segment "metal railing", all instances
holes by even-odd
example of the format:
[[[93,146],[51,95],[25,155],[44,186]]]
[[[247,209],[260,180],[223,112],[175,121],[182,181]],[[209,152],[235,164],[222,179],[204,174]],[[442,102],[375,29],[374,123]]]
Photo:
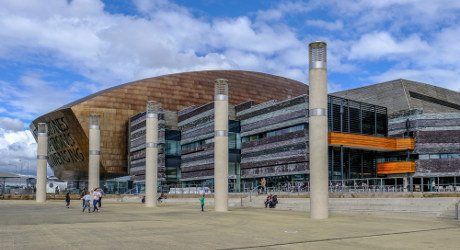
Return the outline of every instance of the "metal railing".
[[[443,182],[437,178],[435,184],[425,181],[410,185],[408,179],[405,182],[403,177],[396,177],[392,178],[377,178],[357,179],[329,180],[329,192],[334,193],[363,193],[386,192],[460,192],[460,183]],[[289,195],[296,194],[303,194],[311,192],[309,182],[305,182],[283,183],[278,183],[275,185],[268,184],[263,190],[261,185],[256,185],[256,182],[242,182],[240,187],[233,184],[229,184],[229,193],[237,193],[252,197],[262,194],[271,193],[285,194]],[[199,184],[186,184],[164,185],[158,186],[158,193],[185,195],[189,194],[214,193],[214,188],[212,183],[203,183]],[[143,186],[134,187],[130,189],[120,183],[121,184],[112,189],[104,188],[105,194],[124,194],[139,195],[144,193]]]

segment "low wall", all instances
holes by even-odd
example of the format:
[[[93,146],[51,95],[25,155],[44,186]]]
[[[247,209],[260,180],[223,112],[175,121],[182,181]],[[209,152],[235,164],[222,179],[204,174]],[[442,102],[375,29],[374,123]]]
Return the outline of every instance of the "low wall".
[[[460,198],[452,197],[437,197],[435,198],[329,198],[329,209],[330,213],[350,213],[365,214],[388,215],[413,216],[418,217],[436,217],[455,218],[455,203],[460,202]],[[278,203],[275,209],[280,210],[289,210],[310,212],[310,199],[306,198],[278,198]],[[229,198],[229,207],[241,207],[264,208],[264,204],[265,198],[260,197]],[[199,206],[198,198],[170,198],[163,201],[168,204],[195,204]],[[206,204],[210,206],[214,205],[214,198],[206,198]]]
[[[460,202],[460,198],[457,193],[448,194],[426,193],[401,193],[357,194],[344,193],[338,198],[329,198],[329,210],[332,214],[339,213],[376,214],[384,215],[389,214],[393,215],[410,216],[438,217],[451,218],[455,218],[455,204]],[[310,211],[310,199],[304,195],[288,196],[279,195],[276,210]],[[264,208],[265,196],[245,196],[232,194],[229,198],[229,207],[241,207]],[[103,197],[103,202],[116,203],[141,203],[141,195],[108,195]],[[199,206],[199,195],[190,195],[181,197],[168,196],[168,199],[162,200],[166,204],[183,204]],[[3,195],[0,199],[11,199],[20,200],[35,199],[30,195]],[[47,200],[63,200],[66,195],[48,195]],[[210,195],[206,197],[206,206],[214,206],[214,198]],[[80,198],[78,194],[73,194],[71,200],[77,200]]]

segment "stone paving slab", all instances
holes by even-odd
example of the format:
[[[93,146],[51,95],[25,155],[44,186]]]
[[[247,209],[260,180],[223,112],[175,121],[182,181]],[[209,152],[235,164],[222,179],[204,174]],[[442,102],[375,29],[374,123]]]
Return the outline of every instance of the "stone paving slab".
[[[162,204],[156,208],[146,208],[142,204],[124,203],[116,203],[104,204],[100,213],[81,213],[80,201],[72,201],[71,208],[67,210],[62,201],[49,201],[44,204],[38,204],[33,201],[0,201],[0,249],[460,249],[460,222],[455,220],[361,215],[331,214],[330,219],[321,221],[309,219],[309,214],[303,212],[248,208],[233,208],[228,213],[215,213],[209,205],[204,212],[199,211],[198,199],[196,204]]]

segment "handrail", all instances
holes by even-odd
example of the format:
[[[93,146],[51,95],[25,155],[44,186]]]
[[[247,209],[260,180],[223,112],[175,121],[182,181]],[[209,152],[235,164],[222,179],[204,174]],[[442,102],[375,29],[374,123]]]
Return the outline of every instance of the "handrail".
[[[260,185],[258,186],[257,186],[249,190],[249,194],[250,202],[252,202],[252,194],[255,190],[259,190],[259,188],[263,187]],[[258,195],[258,192],[257,193]]]
[[[124,195],[129,194],[133,194],[133,192],[132,191],[137,189],[138,188],[133,188],[126,191],[127,192],[121,193]],[[139,192],[135,194],[140,194],[144,193],[139,190]]]

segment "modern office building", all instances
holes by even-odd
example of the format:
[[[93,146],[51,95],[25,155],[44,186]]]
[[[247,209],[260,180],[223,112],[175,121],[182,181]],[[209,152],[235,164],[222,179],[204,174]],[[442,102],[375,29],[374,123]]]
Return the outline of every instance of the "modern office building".
[[[395,138],[413,138],[415,142],[414,150],[399,154],[388,153],[376,159],[381,165],[381,173],[391,176],[407,176],[393,171],[402,168],[404,164],[413,169],[408,175],[413,178],[413,183],[425,187],[431,186],[433,181],[437,184],[460,184],[460,93],[426,84],[407,80],[400,79],[355,89],[338,92],[333,95],[370,103],[384,105],[388,110],[388,136]]]
[[[296,81],[261,73],[242,71],[204,71],[168,75],[125,84],[93,94],[34,120],[30,127],[33,132],[38,122],[47,122],[50,129],[49,163],[58,177],[74,182],[76,187],[86,180],[88,147],[87,131],[89,115],[95,113],[101,115],[101,170],[102,178],[130,175],[135,183],[143,184],[145,167],[145,104],[148,99],[159,102],[162,108],[159,118],[159,180],[161,184],[182,186],[187,185],[213,186],[214,168],[214,105],[212,101],[214,80],[218,78],[226,78],[229,84],[229,190],[238,191],[245,187],[258,185],[261,178],[265,178],[269,187],[288,183],[307,183],[309,179],[308,130],[308,86]],[[333,93],[328,98],[329,158],[329,177],[331,181],[385,177],[410,178],[414,184],[441,183],[460,183],[460,93],[426,84],[401,79],[360,88]]]

